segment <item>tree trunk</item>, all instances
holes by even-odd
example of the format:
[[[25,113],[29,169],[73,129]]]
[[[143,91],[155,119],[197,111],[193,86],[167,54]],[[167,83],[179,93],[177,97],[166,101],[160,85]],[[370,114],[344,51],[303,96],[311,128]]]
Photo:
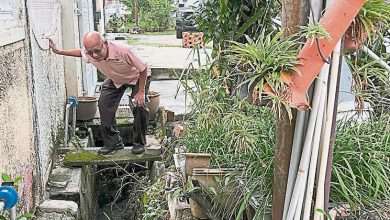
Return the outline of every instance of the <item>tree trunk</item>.
[[[139,0],[134,0],[134,20],[136,25],[138,26],[139,24]]]
[[[289,167],[294,133],[296,111],[294,109],[293,119],[290,121],[285,110],[282,113],[282,117],[277,119],[276,132],[275,158],[274,163],[274,188],[273,192],[272,215],[272,220],[282,220],[283,214],[283,210],[287,184]],[[284,36],[286,37],[299,31],[299,26],[308,24],[309,7],[306,0],[282,0],[282,28],[286,29]]]

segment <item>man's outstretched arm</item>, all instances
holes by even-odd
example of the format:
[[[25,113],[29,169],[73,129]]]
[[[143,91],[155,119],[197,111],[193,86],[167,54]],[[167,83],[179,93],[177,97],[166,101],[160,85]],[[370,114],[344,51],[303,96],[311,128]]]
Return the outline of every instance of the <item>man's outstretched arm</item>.
[[[76,49],[60,50],[57,48],[55,42],[51,39],[49,39],[49,46],[52,50],[55,53],[61,55],[70,56],[79,57],[83,56],[81,54],[81,49],[77,48]]]

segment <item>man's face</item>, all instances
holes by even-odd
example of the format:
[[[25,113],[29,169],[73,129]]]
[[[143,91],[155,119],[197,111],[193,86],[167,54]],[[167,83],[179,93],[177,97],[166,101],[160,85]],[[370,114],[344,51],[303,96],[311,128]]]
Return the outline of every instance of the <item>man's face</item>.
[[[99,62],[103,60],[107,57],[107,44],[103,42],[101,42],[97,45],[94,45],[90,47],[86,47],[85,45],[85,53],[90,56],[98,62]]]

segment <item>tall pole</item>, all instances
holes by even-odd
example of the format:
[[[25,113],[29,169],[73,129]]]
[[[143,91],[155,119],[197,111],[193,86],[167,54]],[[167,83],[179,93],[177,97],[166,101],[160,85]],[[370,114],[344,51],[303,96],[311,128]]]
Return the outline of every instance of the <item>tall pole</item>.
[[[275,160],[274,161],[274,186],[273,191],[272,214],[272,220],[282,220],[283,216],[283,210],[287,184],[289,167],[294,134],[295,120],[296,111],[292,119],[290,122],[286,111],[282,110],[281,117],[277,119],[276,128]],[[306,25],[308,21],[309,9],[307,4],[307,0],[282,0],[282,28],[286,30],[284,36],[288,36],[298,32],[299,30],[299,26]]]
[[[139,0],[134,0],[134,17],[135,23],[138,27],[139,23]]]

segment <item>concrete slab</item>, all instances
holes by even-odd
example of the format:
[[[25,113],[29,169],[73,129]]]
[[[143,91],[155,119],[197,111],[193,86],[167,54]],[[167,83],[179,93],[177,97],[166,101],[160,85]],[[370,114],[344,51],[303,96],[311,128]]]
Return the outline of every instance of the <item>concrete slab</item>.
[[[164,107],[167,110],[173,111],[175,114],[175,116],[180,115],[184,115],[190,111],[190,106],[193,102],[191,98],[188,93],[184,90],[184,86],[180,84],[179,80],[160,80],[156,81],[152,81],[150,86],[150,90],[154,90],[155,91],[160,92],[160,106]],[[188,85],[192,86],[195,84],[190,80]]]
[[[75,202],[79,202],[79,196],[81,184],[81,168],[70,168],[59,166],[55,166],[52,170],[48,183],[47,189],[50,195],[50,199],[62,199],[66,198]]]
[[[78,204],[72,201],[58,200],[45,200],[43,203],[38,206],[37,211],[38,209],[38,214],[36,219],[41,220],[75,220],[79,219],[79,209]]]

